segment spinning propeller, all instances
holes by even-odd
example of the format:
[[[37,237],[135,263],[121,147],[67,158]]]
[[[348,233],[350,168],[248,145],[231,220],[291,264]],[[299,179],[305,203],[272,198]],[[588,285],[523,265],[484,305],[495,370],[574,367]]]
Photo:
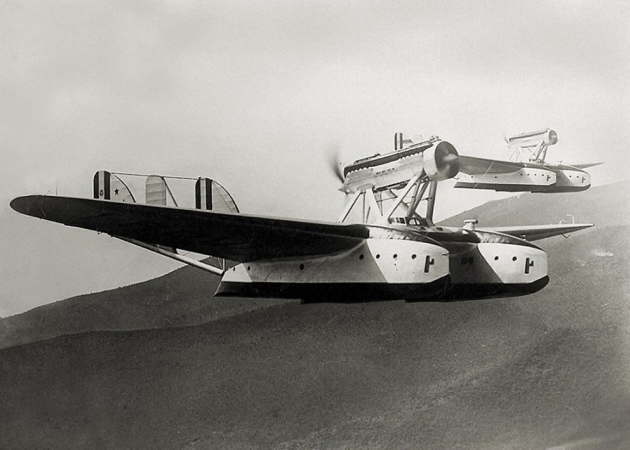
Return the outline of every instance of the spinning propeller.
[[[339,181],[343,184],[345,180],[342,169],[343,165],[339,157],[339,149],[336,145],[335,147],[329,149],[327,153],[327,162],[331,170]]]

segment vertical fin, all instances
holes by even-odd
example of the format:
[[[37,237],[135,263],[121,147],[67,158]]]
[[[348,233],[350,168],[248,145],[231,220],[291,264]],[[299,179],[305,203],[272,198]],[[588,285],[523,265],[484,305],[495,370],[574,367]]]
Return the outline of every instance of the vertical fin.
[[[147,177],[145,184],[146,189],[145,196],[145,200],[146,204],[151,205],[159,205],[166,206],[167,202],[166,191],[166,182],[162,176],[155,175],[151,175]]]
[[[213,210],[218,211],[223,211],[233,213],[239,213],[239,210],[235,201],[226,189],[219,183],[216,180],[212,180],[212,192]]]
[[[196,181],[195,188],[195,206],[197,209],[210,210],[218,212],[239,213],[239,210],[233,198],[223,186],[215,180],[207,178],[200,178]]]
[[[213,180],[206,178],[200,178],[196,181],[195,188],[195,207],[198,209],[213,210],[213,191],[212,187],[213,183]]]
[[[240,213],[234,200],[225,188],[215,180],[199,177],[195,184],[195,208],[209,211],[235,213]],[[211,256],[208,259],[210,265],[218,267],[224,272],[228,267],[231,267],[235,264],[225,259]]]
[[[94,190],[93,195],[95,199],[103,199],[108,200],[111,198],[110,191],[110,186],[111,176],[110,172],[103,170],[96,172],[94,176],[94,181],[93,186]]]
[[[156,175],[149,175],[146,180],[145,185],[145,203],[151,205],[160,205],[164,206],[171,205],[177,207],[178,205],[176,200],[168,185],[164,176]]]
[[[129,188],[123,180],[113,173],[110,178],[110,198],[115,201],[127,203],[136,203],[135,197]]]
[[[137,203],[129,187],[116,175],[104,170],[102,170],[95,173],[93,184],[93,197],[96,199],[102,199],[128,203]]]
[[[145,202],[149,205],[154,205],[167,206],[167,191],[170,195],[172,200],[175,201],[167,185],[164,177],[156,175],[151,175],[147,177],[145,184]],[[177,254],[177,249],[170,247],[156,245],[156,247],[166,250],[174,254]],[[174,206],[177,206],[176,202]]]

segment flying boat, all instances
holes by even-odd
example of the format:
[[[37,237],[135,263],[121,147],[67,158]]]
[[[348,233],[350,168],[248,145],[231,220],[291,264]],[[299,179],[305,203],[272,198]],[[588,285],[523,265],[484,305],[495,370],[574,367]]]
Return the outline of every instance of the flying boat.
[[[32,195],[15,198],[10,206],[20,213],[49,221],[99,232],[220,276],[216,296],[295,298],[308,302],[345,302],[379,300],[436,301],[468,300],[526,295],[543,289],[549,280],[547,255],[534,241],[587,228],[593,224],[562,224],[483,228],[474,220],[468,220],[460,227],[438,226],[433,220],[438,184],[460,174],[462,159],[454,145],[436,135],[413,144],[399,136],[393,151],[361,158],[343,167],[335,167],[347,203],[336,221],[313,221],[241,213],[229,192],[216,180],[202,177],[190,178],[190,195],[194,197],[194,207],[182,207],[170,187],[170,177],[159,175],[126,174],[100,170],[93,176],[93,198],[85,198],[45,195]],[[144,199],[125,182],[125,175],[144,178]],[[205,259],[191,257],[187,252],[205,255]]]
[[[460,155],[460,169],[455,186],[456,188],[485,189],[498,191],[544,193],[578,192],[588,189],[591,184],[591,176],[585,169],[602,164],[601,162],[578,164],[551,163],[546,160],[549,147],[558,143],[558,133],[550,128],[540,130],[530,131],[506,137],[505,142],[517,160],[497,160],[464,155]],[[519,160],[521,154],[529,154],[528,160],[524,161]]]

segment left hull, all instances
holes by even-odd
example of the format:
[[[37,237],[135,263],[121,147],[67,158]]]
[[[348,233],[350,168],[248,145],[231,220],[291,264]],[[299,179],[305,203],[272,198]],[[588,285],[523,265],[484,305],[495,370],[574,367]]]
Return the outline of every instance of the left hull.
[[[235,266],[224,275],[216,294],[220,296],[244,296],[312,299],[323,298],[333,301],[346,301],[411,298],[426,299],[444,295],[449,283],[449,253],[443,246],[412,240],[390,239],[368,239],[349,251],[327,256],[246,263]]]

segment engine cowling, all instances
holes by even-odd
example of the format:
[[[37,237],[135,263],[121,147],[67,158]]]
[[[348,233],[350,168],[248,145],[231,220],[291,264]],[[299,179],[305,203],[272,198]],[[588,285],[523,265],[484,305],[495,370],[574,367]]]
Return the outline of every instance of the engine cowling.
[[[453,145],[446,141],[440,141],[435,145],[424,151],[423,156],[424,171],[427,177],[433,181],[440,181],[452,178],[458,174],[459,170],[459,158],[458,153]]]
[[[513,146],[520,146],[522,147],[536,145],[542,143],[546,145],[555,145],[558,141],[558,136],[556,131],[547,127],[546,129],[533,131],[525,132],[511,136],[505,138],[508,145]]]
[[[351,193],[368,189],[381,190],[398,186],[403,186],[415,177],[438,181],[454,177],[459,171],[459,159],[458,154],[453,145],[436,137],[384,155],[378,154],[358,160],[347,166],[343,170],[344,177],[343,192]]]

